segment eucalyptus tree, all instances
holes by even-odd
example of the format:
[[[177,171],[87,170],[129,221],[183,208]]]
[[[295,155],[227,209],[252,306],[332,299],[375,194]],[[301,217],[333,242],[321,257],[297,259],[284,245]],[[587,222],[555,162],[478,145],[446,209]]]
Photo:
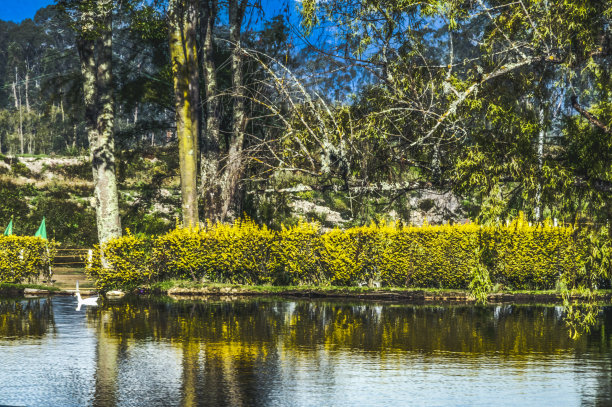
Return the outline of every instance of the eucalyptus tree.
[[[228,12],[230,32],[229,36],[231,53],[232,85],[232,96],[233,100],[232,113],[232,138],[230,142],[225,169],[221,185],[221,207],[220,218],[224,219],[228,214],[231,205],[235,202],[237,189],[244,165],[242,154],[244,141],[244,134],[248,118],[245,109],[243,82],[243,54],[241,37],[242,33],[242,26],[249,0],[228,0]]]
[[[205,218],[213,220],[218,220],[221,210],[221,198],[220,181],[218,176],[220,169],[220,138],[221,116],[220,109],[221,105],[215,60],[215,26],[218,20],[219,10],[219,0],[204,0],[201,2],[200,33],[202,50],[201,55],[202,70],[204,77],[204,87],[203,108],[204,114],[200,163],[200,195],[203,201]]]
[[[85,123],[88,135],[93,175],[98,237],[100,243],[104,243],[113,238],[121,236],[121,229],[115,163],[114,140],[114,121],[115,117],[112,64],[112,24],[115,5],[114,0],[63,0],[57,3],[72,16],[76,35],[76,47],[80,57],[85,113]]]

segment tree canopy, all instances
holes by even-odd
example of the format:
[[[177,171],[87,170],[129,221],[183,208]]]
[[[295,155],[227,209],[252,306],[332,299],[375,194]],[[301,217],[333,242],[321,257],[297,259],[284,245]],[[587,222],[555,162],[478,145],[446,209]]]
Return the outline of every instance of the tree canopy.
[[[115,149],[140,156],[176,148],[184,132],[183,101],[189,101],[192,146],[171,155],[170,166],[184,183],[189,172],[199,219],[228,220],[245,214],[272,227],[295,218],[295,210],[306,201],[339,214],[347,225],[385,219],[413,222],[415,211],[427,212],[422,197],[433,194],[459,203],[462,212],[444,215],[438,221],[503,222],[523,210],[534,223],[550,216],[569,223],[580,222],[606,228],[612,216],[612,176],[611,29],[612,5],[607,1],[528,0],[510,1],[472,0],[428,1],[342,0],[287,2],[284,14],[276,15],[258,0],[174,0],[149,3],[114,1],[112,39]],[[34,19],[20,23],[0,22],[0,154],[81,154],[92,147],[86,128],[87,109],[77,47],[79,28],[65,6],[97,2],[67,1],[39,10]],[[177,69],[178,55],[190,48],[191,68]],[[190,150],[195,154],[189,167],[177,165]],[[327,215],[306,210],[301,215],[316,216],[325,223]],[[152,200],[160,194],[142,194]]]

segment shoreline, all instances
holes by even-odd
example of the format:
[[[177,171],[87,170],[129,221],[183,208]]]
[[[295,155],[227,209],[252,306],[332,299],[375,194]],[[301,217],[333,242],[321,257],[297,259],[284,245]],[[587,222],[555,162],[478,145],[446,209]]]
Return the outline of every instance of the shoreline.
[[[155,294],[167,295],[176,299],[193,299],[211,297],[257,297],[255,296],[309,299],[352,299],[378,301],[398,303],[455,303],[476,304],[476,300],[468,290],[452,289],[406,289],[390,288],[359,290],[352,290],[356,287],[311,288],[289,287],[272,287],[268,290],[263,287],[234,286],[224,287],[216,287],[189,288],[174,287],[168,291],[155,292]],[[552,291],[518,291],[514,292],[498,292],[488,294],[487,304],[512,303],[539,303],[562,304],[563,300],[560,292]],[[599,290],[594,293],[594,301],[612,303],[612,290]],[[580,295],[573,295],[571,299],[580,300]]]
[[[125,292],[128,295],[164,295],[179,300],[215,297],[273,297],[311,299],[351,299],[406,303],[477,303],[475,299],[468,290],[450,289],[398,288],[394,287],[380,288],[356,287],[278,286],[253,286],[233,284],[194,284],[190,282],[166,282]],[[521,291],[505,291],[489,293],[487,297],[487,304],[506,303],[537,303],[562,304],[562,297],[560,292],[552,290],[523,290]],[[9,298],[21,297],[30,298],[60,295],[74,295],[75,289],[61,289],[50,286],[23,284],[0,284],[0,297]],[[593,299],[598,302],[612,303],[612,290],[596,290]],[[83,296],[95,295],[97,291],[85,289],[80,291]],[[571,299],[580,300],[580,295],[573,295]],[[113,295],[106,295],[114,298],[118,296],[115,291]]]

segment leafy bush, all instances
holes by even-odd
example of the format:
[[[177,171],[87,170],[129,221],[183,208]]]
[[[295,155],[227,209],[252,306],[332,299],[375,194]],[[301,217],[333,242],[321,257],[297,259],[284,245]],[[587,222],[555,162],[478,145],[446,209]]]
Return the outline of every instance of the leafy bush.
[[[51,265],[56,253],[56,243],[53,241],[48,241],[38,237],[20,236],[10,235],[12,236],[0,236],[0,283],[20,283],[26,281],[31,282],[36,279],[41,275],[48,279],[51,277]]]
[[[290,227],[282,226],[280,231],[276,233],[276,238],[272,247],[271,252],[273,264],[270,267],[274,274],[272,280],[276,283],[289,285],[310,284],[320,284],[325,279],[322,273],[320,255],[323,245],[318,225],[313,223],[308,223],[300,221],[297,225]]]
[[[103,256],[101,256],[102,251],[99,245],[95,247],[92,263],[88,265],[87,272],[95,281],[96,288],[105,291],[120,288],[130,288],[150,282],[154,277],[155,272],[151,266],[151,242],[147,239],[140,239],[131,234],[128,230],[126,235],[122,236],[121,238],[113,239],[103,245]]]
[[[413,227],[391,224],[370,225],[343,230],[335,229],[321,234],[318,224],[302,223],[276,231],[257,225],[248,219],[231,224],[208,224],[206,228],[178,228],[164,235],[148,240],[129,235],[109,242],[104,250],[110,270],[103,270],[98,259],[91,271],[101,288],[158,280],[178,278],[200,281],[233,282],[252,284],[293,284],[374,285],[410,287],[457,288],[475,287],[484,292],[495,284],[514,289],[552,289],[561,276],[567,280],[584,270],[587,259],[588,240],[571,227],[553,227],[549,224],[531,226],[521,217],[508,226],[480,226],[476,224]]]
[[[204,280],[235,282],[254,284],[269,282],[271,271],[271,248],[274,237],[274,233],[265,227],[259,227],[250,220],[237,220],[233,225],[219,224],[213,226],[209,224],[206,229],[190,228],[178,228],[156,239],[154,244],[153,259],[161,277],[166,278],[190,278],[194,280]]]
[[[11,165],[11,169],[12,173],[16,176],[22,176],[27,178],[32,176],[31,172],[25,164],[18,161],[16,161]]]
[[[490,255],[489,263],[492,269],[492,280],[517,289],[544,289],[553,288],[558,279],[565,276],[577,275],[584,266],[587,259],[588,241],[571,227],[553,227],[549,221],[539,226],[530,226],[522,216],[507,227],[501,228],[488,227],[483,232],[483,239],[488,247]]]

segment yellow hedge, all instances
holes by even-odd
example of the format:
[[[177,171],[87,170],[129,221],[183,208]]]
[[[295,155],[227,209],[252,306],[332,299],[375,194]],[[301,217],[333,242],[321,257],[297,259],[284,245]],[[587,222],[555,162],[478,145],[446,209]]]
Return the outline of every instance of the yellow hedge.
[[[588,244],[572,227],[553,227],[548,223],[532,227],[520,217],[508,226],[485,227],[475,224],[413,227],[390,224],[373,225],[321,233],[318,225],[302,222],[292,227],[282,227],[279,232],[258,226],[250,220],[237,221],[233,224],[209,224],[204,228],[178,228],[162,236],[145,240],[129,235],[109,242],[104,250],[109,266],[106,271],[97,259],[90,271],[102,289],[174,278],[255,284],[315,284],[350,285],[374,284],[405,287],[468,288],[476,270],[487,270],[492,283],[500,283],[509,288],[521,289],[525,288],[544,289],[553,287],[560,276],[576,275],[585,266]]]
[[[192,228],[178,228],[154,240],[152,261],[160,278],[186,278],[196,280],[204,278],[210,280],[243,283],[259,283],[270,280],[270,256],[275,234],[265,227],[259,227],[251,221],[244,221],[238,220],[232,225],[223,224],[211,225],[204,229]]]
[[[323,244],[320,233],[319,224],[300,222],[295,227],[282,226],[280,231],[276,232],[270,252],[271,257],[269,267],[271,271],[270,282],[287,285],[310,284],[321,284],[326,279],[321,270],[321,255]]]
[[[48,241],[38,237],[20,236],[11,235],[9,236],[0,236],[0,283],[21,283],[26,281],[32,282],[42,276],[49,279],[51,275],[51,264],[55,256],[56,250],[56,243],[53,241]]]
[[[112,239],[103,246],[104,250],[104,257],[101,256],[101,250],[99,246],[95,247],[93,259],[87,270],[89,275],[94,279],[97,288],[106,291],[113,289],[131,287],[149,283],[153,278],[155,273],[151,264],[151,244],[149,240],[144,239],[140,239],[131,234],[128,229],[127,234],[120,238]],[[103,259],[106,264],[103,268]]]

